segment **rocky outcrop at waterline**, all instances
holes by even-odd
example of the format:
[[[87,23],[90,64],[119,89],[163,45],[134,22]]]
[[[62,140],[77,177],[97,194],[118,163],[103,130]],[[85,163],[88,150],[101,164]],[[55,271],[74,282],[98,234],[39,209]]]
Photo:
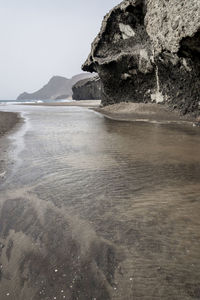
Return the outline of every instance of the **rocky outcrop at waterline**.
[[[192,113],[196,115],[200,114],[200,4],[200,0],[184,0],[180,1],[158,0],[125,0],[108,13],[104,18],[100,32],[92,44],[91,52],[87,60],[83,66],[83,71],[97,72],[101,78],[102,84],[102,104],[107,105],[123,101],[167,103],[169,105],[180,110],[183,114]]]
[[[101,81],[98,75],[94,77],[82,80],[78,82],[72,87],[73,95],[73,99],[76,100],[97,100],[101,99]]]

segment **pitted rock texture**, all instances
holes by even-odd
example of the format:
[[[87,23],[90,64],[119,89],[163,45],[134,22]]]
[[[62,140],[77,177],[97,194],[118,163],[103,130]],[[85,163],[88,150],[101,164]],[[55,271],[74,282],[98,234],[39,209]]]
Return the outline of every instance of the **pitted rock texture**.
[[[99,77],[100,76],[96,76],[91,78],[78,81],[72,88],[73,94],[73,99],[76,100],[100,100],[101,98],[101,81]]]
[[[172,0],[124,0],[106,15],[103,21],[100,32],[92,44],[91,52],[87,60],[83,66],[83,70],[91,72],[98,72],[102,82],[102,104],[107,105],[124,101],[166,103],[171,106],[180,110],[182,114],[191,113],[198,116],[200,113],[200,98],[199,94],[200,88],[200,0]]]

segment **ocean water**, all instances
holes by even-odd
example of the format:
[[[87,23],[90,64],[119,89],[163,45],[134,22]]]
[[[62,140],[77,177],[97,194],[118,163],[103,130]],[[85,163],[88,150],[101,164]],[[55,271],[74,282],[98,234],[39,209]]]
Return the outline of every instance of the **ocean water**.
[[[200,291],[200,129],[178,124],[157,124],[137,122],[121,122],[109,120],[87,109],[76,107],[52,107],[8,105],[0,107],[2,110],[21,112],[25,121],[10,136],[9,165],[4,180],[0,185],[0,299],[23,300],[31,299],[106,300],[186,300],[199,299]]]
[[[0,100],[0,105],[5,104],[16,104],[31,103],[45,103],[60,102],[71,102],[75,100],[64,99],[56,100],[47,99],[45,100]]]

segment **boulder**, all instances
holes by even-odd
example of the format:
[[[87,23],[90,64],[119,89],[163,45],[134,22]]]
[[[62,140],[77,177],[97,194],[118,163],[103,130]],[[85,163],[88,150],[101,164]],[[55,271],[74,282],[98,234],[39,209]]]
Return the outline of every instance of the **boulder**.
[[[99,76],[96,76],[91,78],[82,80],[78,82],[72,87],[73,95],[73,99],[76,100],[97,100],[101,99],[101,82]]]

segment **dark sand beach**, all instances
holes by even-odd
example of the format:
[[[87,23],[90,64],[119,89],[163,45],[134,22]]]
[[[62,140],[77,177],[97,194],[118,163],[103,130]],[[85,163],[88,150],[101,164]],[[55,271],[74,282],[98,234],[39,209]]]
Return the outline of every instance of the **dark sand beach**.
[[[146,104],[140,103],[124,102],[104,107],[99,107],[94,109],[95,111],[100,113],[104,115],[104,116],[113,120],[122,121],[141,121],[165,123],[167,122],[171,123],[184,122],[187,124],[192,124],[196,123],[196,124],[200,121],[191,116],[182,116],[178,111],[174,110],[170,110],[170,108],[165,105],[161,105],[150,103]]]
[[[19,122],[20,118],[18,114],[10,112],[0,112],[0,137],[3,134],[7,133],[10,130]]]
[[[15,126],[20,120],[19,114],[10,112],[0,112],[0,181],[4,178],[5,172],[5,167],[7,162],[6,155],[8,147],[8,141],[6,138],[6,134],[15,127]]]

